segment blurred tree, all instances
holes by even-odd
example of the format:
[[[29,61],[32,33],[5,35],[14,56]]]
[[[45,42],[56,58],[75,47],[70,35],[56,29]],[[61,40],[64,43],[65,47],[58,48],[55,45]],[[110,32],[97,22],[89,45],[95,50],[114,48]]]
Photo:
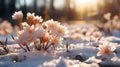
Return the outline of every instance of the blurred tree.
[[[112,4],[113,2],[113,7],[111,8],[115,11],[114,12],[113,11],[114,15],[118,14],[120,10],[120,3],[119,2],[120,0],[119,1],[117,0],[113,0]]]
[[[11,16],[15,10],[16,10],[15,5],[16,0],[5,0],[5,19],[10,19],[11,21]]]
[[[0,17],[4,17],[3,16],[5,13],[5,8],[4,1],[6,0],[0,0]]]
[[[38,1],[34,0],[34,11],[36,14],[37,10],[37,4],[36,6],[37,2]]]
[[[9,10],[13,13],[15,10],[15,0],[11,0],[8,6],[9,6]]]
[[[27,13],[26,8],[26,0],[24,0],[24,4],[23,9],[24,7],[24,13]]]
[[[50,18],[48,12],[47,5],[46,7],[47,3],[46,0],[44,0],[44,13],[43,11],[44,15],[44,19],[45,21],[49,19]]]
[[[54,5],[54,0],[49,1],[52,2],[50,4],[50,8],[51,10],[55,10]]]

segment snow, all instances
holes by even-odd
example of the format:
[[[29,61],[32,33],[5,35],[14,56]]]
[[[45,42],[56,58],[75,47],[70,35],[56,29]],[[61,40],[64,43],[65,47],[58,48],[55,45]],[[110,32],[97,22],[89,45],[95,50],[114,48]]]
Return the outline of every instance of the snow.
[[[43,51],[45,50],[38,51],[34,49],[31,46],[31,52],[23,52],[25,51],[21,49],[18,44],[15,44],[13,40],[12,41],[10,36],[7,36],[11,39],[7,42],[10,43],[7,45],[10,50],[10,53],[4,55],[0,55],[0,67],[22,67],[20,66],[29,67],[99,67],[99,65],[119,65],[120,61],[120,31],[113,31],[112,33],[113,35],[106,36],[105,33],[98,30],[97,29],[94,25],[90,24],[86,24],[88,25],[68,25],[68,31],[69,31],[63,41],[62,45],[58,47],[55,49],[50,49],[47,51]],[[113,46],[116,47],[115,54],[117,55],[115,56],[114,57],[104,61],[97,56],[98,51],[99,52],[98,48],[100,44],[101,45],[104,44],[108,44]],[[66,50],[66,43],[70,44],[69,45],[68,52]],[[3,52],[1,47],[0,49],[0,53]],[[3,41],[4,43],[5,38],[2,37]],[[84,35],[83,33],[84,31]],[[85,34],[86,32],[86,36]]]

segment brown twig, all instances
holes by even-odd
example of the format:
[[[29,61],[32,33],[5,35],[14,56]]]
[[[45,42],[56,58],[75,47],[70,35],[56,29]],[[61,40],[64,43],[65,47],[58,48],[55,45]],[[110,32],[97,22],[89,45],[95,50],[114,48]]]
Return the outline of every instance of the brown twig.
[[[11,34],[12,39],[15,40],[14,36]]]
[[[40,50],[41,48],[42,47],[38,48],[35,41],[34,44],[35,49]]]
[[[66,48],[67,50],[65,51],[69,52],[68,47],[69,49],[69,45],[70,44],[66,43]]]
[[[8,38],[6,37],[5,45],[7,45]]]
[[[4,52],[9,53],[9,51],[5,45],[0,41],[0,42],[1,47],[6,51]]]
[[[30,51],[29,47],[27,46],[29,45],[25,45],[28,51]]]
[[[50,45],[46,46],[47,47],[43,50],[47,50],[51,45],[55,45],[52,43]]]
[[[26,52],[28,51],[20,45],[21,44],[17,44]]]
[[[49,42],[47,42],[44,49],[46,49],[48,45]]]

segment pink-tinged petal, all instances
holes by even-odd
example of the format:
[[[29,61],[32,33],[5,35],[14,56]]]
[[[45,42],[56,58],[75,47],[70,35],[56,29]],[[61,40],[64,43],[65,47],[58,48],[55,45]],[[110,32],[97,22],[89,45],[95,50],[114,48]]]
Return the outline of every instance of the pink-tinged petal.
[[[100,51],[99,53],[98,51],[97,56],[101,56],[102,55]]]

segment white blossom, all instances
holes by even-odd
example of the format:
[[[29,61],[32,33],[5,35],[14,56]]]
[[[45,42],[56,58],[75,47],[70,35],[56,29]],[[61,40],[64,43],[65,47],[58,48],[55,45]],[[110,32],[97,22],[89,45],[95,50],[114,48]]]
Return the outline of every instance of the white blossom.
[[[102,56],[104,58],[111,58],[115,56],[114,50],[117,48],[108,44],[103,44],[105,45],[99,45],[99,49],[98,47],[99,51],[97,54],[97,56]]]
[[[55,34],[59,37],[64,37],[65,33],[66,35],[66,31],[67,31],[65,26],[59,25],[55,30]]]
[[[12,16],[12,19],[15,20],[19,21],[20,23],[22,21],[23,15],[22,11],[17,11],[19,12],[15,12]]]

